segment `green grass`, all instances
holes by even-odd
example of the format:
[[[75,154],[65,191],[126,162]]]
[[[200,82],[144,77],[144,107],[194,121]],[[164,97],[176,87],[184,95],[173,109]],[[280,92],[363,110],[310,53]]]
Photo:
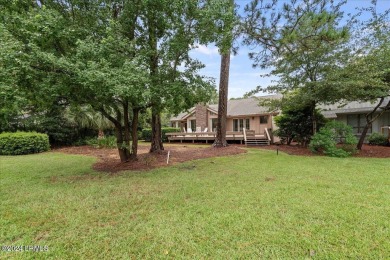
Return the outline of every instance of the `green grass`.
[[[61,259],[196,258],[229,258],[263,258],[296,259],[311,258],[309,251],[317,259],[363,258],[380,259],[390,259],[390,163],[388,159],[369,159],[355,158],[341,159],[322,157],[301,157],[282,154],[276,156],[275,152],[251,149],[248,153],[232,157],[212,158],[194,161],[146,172],[125,172],[114,175],[94,172],[90,167],[95,158],[51,153],[12,157],[0,157],[0,245],[49,245],[49,252],[0,252],[0,258],[34,259],[51,258]]]

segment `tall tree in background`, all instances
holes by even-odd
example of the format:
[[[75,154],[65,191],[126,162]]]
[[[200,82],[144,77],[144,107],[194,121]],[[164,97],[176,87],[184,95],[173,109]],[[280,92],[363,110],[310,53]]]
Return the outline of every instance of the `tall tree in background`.
[[[216,138],[213,144],[214,147],[224,147],[228,145],[226,139],[226,128],[228,93],[229,80],[230,60],[230,56],[232,51],[234,38],[234,28],[237,24],[237,19],[235,9],[235,5],[233,0],[228,0],[220,2],[226,6],[224,13],[219,19],[215,20],[217,24],[216,28],[219,30],[220,35],[216,45],[219,47],[219,51],[221,55],[220,76],[219,89],[218,108],[217,129]]]
[[[226,126],[227,112],[228,90],[229,79],[230,61],[230,49],[226,53],[222,53],[221,56],[220,77],[219,88],[218,109],[217,128],[216,138],[213,144],[214,147],[224,147],[228,145],[226,139]]]
[[[278,10],[277,1],[261,1],[255,0],[246,7],[246,17],[244,23],[245,35],[245,43],[255,48],[256,51],[250,54],[255,67],[268,68],[272,69],[268,76],[276,76],[280,79],[273,85],[266,88],[258,87],[258,90],[264,90],[270,92],[286,92],[296,89],[301,89],[304,106],[311,110],[312,118],[312,133],[317,131],[315,111],[317,103],[330,98],[326,96],[332,93],[324,89],[322,84],[326,76],[338,69],[349,50],[343,47],[347,43],[349,36],[349,25],[339,26],[344,13],[339,10],[345,1],[314,0],[310,1],[293,1],[283,4],[282,8]]]
[[[141,49],[147,58],[148,69],[151,82],[150,86],[151,100],[150,102],[152,114],[152,136],[150,152],[160,151],[164,149],[162,141],[161,130],[161,112],[166,109],[173,113],[177,113],[190,108],[195,104],[201,102],[206,102],[210,99],[213,89],[213,82],[208,78],[198,75],[199,71],[204,65],[189,56],[189,51],[195,48],[197,42],[201,40],[199,36],[201,20],[206,18],[203,14],[205,5],[204,1],[184,1],[150,0],[145,2],[146,9],[141,18],[145,31],[140,34]]]

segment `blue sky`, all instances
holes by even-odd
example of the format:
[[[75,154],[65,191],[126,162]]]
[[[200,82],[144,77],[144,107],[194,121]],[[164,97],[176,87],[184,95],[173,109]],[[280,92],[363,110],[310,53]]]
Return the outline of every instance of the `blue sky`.
[[[231,56],[230,74],[229,83],[229,98],[236,97],[242,97],[245,93],[254,89],[259,85],[264,86],[268,86],[271,82],[271,80],[277,80],[277,78],[271,78],[261,77],[261,75],[268,72],[268,71],[252,68],[252,61],[249,59],[248,54],[250,50],[247,46],[240,46],[237,56]],[[215,78],[218,89],[219,80],[220,58],[217,48],[214,45],[202,46],[201,46],[191,52],[191,56],[198,59],[207,66],[201,71],[201,74],[207,76]],[[355,13],[357,7],[366,7],[370,5],[371,0],[348,0],[347,4],[344,6],[343,10],[347,13]],[[390,0],[378,0],[378,10],[384,10],[390,8]],[[240,10],[242,10],[246,4],[251,1],[246,0],[234,0],[240,6]],[[363,15],[361,19],[368,18]]]

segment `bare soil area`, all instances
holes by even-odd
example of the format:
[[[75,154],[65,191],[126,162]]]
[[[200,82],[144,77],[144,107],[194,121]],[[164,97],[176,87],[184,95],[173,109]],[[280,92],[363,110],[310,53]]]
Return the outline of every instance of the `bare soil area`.
[[[101,148],[103,149],[96,148],[89,146],[67,147],[55,149],[52,151],[70,154],[77,154],[97,157],[99,160],[93,166],[94,170],[107,172],[116,172],[126,170],[146,170],[161,167],[191,160],[213,157],[232,155],[241,154],[247,151],[236,146],[230,146],[223,148],[215,148],[211,147],[201,148],[189,147],[190,145],[184,145],[182,146],[174,146],[166,147],[166,150],[156,153],[149,153],[149,146],[140,146],[138,150],[138,159],[135,161],[130,161],[125,163],[121,163],[119,157],[117,149]],[[170,153],[169,164],[167,164],[167,160],[168,150]]]

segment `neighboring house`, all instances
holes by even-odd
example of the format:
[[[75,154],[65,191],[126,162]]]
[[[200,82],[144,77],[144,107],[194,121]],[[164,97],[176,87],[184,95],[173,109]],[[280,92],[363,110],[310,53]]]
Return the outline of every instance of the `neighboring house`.
[[[226,129],[230,132],[238,132],[243,130],[243,128],[250,130],[254,130],[256,134],[263,134],[266,128],[271,129],[275,127],[273,117],[280,112],[269,112],[269,108],[260,106],[258,98],[252,97],[252,98],[229,100],[227,107],[227,122]],[[187,132],[191,131],[193,132],[200,131],[204,132],[207,127],[207,132],[215,132],[217,123],[218,105],[215,104],[211,105],[203,105],[199,104],[186,112],[182,113],[177,116],[170,119],[171,126],[175,127]],[[272,96],[266,96],[266,98],[281,98],[277,95]]]
[[[349,125],[353,128],[354,134],[359,137],[361,134],[366,124],[366,120],[365,115],[373,110],[378,103],[378,102],[373,103],[367,102],[358,102],[350,102],[345,105],[340,103],[332,105],[324,105],[320,106],[322,113],[325,117],[325,118],[332,119],[343,122]],[[383,115],[373,122],[372,127],[368,130],[368,135],[375,132],[384,134],[389,136],[390,118],[390,111],[386,111]],[[389,101],[390,97],[387,97],[381,106],[385,106]],[[380,109],[379,107],[378,111],[379,113]],[[375,116],[376,114],[372,115]]]
[[[277,130],[274,121],[274,116],[278,115],[280,111],[270,112],[268,107],[259,106],[259,98],[281,98],[281,95],[271,95],[273,96],[254,97],[243,99],[229,100],[227,107],[227,131],[237,132],[243,129],[254,130],[256,134],[264,134],[265,127],[270,130]],[[217,121],[218,105],[202,105],[198,104],[187,112],[182,113],[170,119],[171,126],[181,129],[182,132],[203,132],[207,127],[207,132],[215,132]],[[368,102],[351,102],[343,106],[340,104],[319,106],[324,116],[329,119],[334,119],[345,123],[352,126],[354,133],[359,137],[365,125],[365,114],[373,110],[376,104]],[[373,123],[369,133],[378,132],[389,136],[390,116],[390,111],[387,111]],[[390,97],[383,102],[384,106],[389,101]]]

